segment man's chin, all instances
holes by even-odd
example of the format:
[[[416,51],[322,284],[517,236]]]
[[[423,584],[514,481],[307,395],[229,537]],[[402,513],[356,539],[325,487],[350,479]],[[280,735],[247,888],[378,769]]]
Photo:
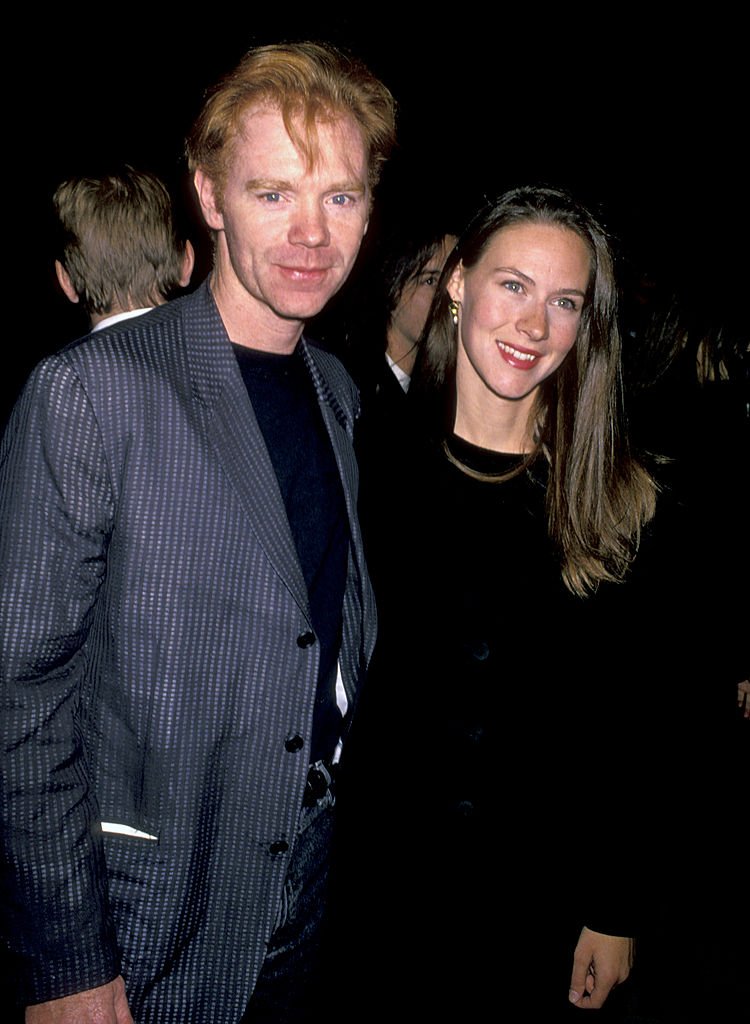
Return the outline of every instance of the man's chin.
[[[293,297],[287,296],[272,307],[277,316],[285,320],[303,322],[316,316],[325,308],[335,292],[326,289],[326,293],[310,293]]]

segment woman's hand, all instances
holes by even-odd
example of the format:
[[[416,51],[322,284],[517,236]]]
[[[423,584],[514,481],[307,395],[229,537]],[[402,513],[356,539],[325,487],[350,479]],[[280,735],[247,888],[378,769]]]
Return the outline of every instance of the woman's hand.
[[[602,934],[583,927],[574,955],[574,962],[569,995],[569,1000],[580,1008],[601,1008],[613,987],[625,980],[629,975],[633,960],[633,939]]]

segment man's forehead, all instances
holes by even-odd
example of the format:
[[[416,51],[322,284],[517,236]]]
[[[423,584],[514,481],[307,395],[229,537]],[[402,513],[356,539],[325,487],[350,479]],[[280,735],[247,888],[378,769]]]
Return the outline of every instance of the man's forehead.
[[[268,158],[296,153],[308,172],[326,167],[345,167],[352,178],[366,183],[368,166],[367,153],[363,133],[353,116],[345,111],[327,113],[311,119],[305,118],[302,112],[293,112],[285,117],[280,107],[274,103],[261,102],[251,105],[240,117],[238,139],[251,143],[253,152]]]

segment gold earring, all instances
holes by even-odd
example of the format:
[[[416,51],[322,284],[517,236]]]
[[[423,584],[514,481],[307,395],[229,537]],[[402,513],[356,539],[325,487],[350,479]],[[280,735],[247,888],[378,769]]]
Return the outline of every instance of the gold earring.
[[[459,308],[457,303],[452,299],[449,304],[449,309],[454,325],[458,327],[458,312]]]

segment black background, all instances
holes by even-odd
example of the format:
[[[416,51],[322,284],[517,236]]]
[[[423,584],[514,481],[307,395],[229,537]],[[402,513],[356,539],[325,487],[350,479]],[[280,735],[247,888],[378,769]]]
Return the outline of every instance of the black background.
[[[272,41],[307,38],[327,39],[356,53],[387,83],[399,104],[399,149],[381,187],[380,206],[434,204],[435,210],[455,209],[459,217],[488,195],[527,180],[567,185],[601,210],[626,259],[654,274],[674,278],[708,303],[734,303],[741,291],[746,232],[746,63],[740,28],[702,9],[691,19],[681,14],[656,23],[656,10],[634,8],[549,10],[530,5],[482,13],[475,4],[455,5],[439,18],[430,8],[376,4],[354,15],[237,13],[220,6],[177,17],[136,10],[68,9],[39,23],[25,12],[6,42],[6,66],[13,67],[6,89],[6,244],[11,257],[8,298],[17,310],[18,334],[13,344],[11,391],[40,355],[81,332],[82,320],[59,294],[52,273],[50,195],[59,181],[72,174],[97,172],[121,161],[162,174],[187,211],[205,268],[206,255],[182,162],[183,140],[207,88],[250,47]]]
[[[441,16],[428,6],[372,4],[353,13],[300,15],[277,3],[274,13],[217,4],[166,15],[128,5],[118,10],[80,4],[48,11],[16,7],[4,28],[5,93],[4,97],[5,363],[0,390],[3,415],[35,361],[85,329],[80,314],[59,294],[54,279],[50,197],[57,183],[73,174],[97,173],[122,162],[159,173],[182,201],[196,242],[200,231],[182,161],[183,140],[207,88],[254,44],[305,38],[325,39],[354,51],[387,83],[399,103],[399,150],[385,178],[378,202],[469,211],[483,196],[529,180],[565,184],[602,209],[609,227],[619,239],[624,262],[671,281],[721,319],[729,309],[742,313],[747,293],[747,33],[717,5],[675,7],[666,15],[660,4],[551,8],[534,4],[485,7],[454,1]]]

